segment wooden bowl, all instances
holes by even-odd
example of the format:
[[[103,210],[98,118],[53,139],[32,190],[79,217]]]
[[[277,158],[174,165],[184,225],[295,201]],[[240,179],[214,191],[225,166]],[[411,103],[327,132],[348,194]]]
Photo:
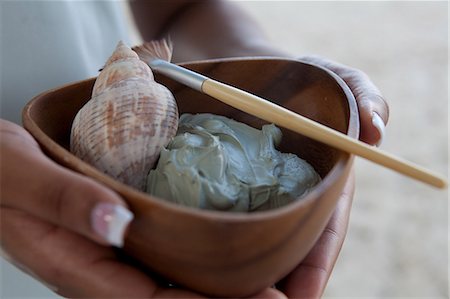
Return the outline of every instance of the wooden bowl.
[[[124,251],[147,269],[171,282],[211,296],[248,296],[272,285],[289,273],[308,253],[322,232],[334,209],[352,166],[352,156],[287,130],[283,130],[283,140],[279,150],[297,154],[313,165],[323,179],[305,198],[278,209],[247,214],[198,210],[173,204],[140,192],[116,181],[83,162],[69,152],[70,130],[75,114],[90,98],[94,78],[51,90],[37,96],[24,108],[23,117],[24,126],[36,139],[48,155],[60,164],[91,177],[113,189],[126,200],[135,216],[125,241]],[[323,68],[293,60],[256,58],[216,60],[189,63],[184,66],[221,81],[238,87],[270,100],[355,138],[359,135],[359,123],[356,102],[351,92],[341,79]],[[264,122],[162,76],[156,76],[156,80],[167,86],[175,95],[180,113],[209,112],[224,115],[257,127],[261,126]]]

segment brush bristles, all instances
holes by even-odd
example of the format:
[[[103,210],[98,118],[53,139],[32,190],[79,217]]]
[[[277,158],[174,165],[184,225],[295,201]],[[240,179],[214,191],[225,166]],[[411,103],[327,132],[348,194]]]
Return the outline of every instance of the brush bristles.
[[[170,62],[172,57],[173,45],[170,39],[163,39],[159,40],[155,40],[147,42],[139,46],[132,47],[133,49],[138,55],[140,59],[146,62],[150,61],[156,58],[164,60]]]

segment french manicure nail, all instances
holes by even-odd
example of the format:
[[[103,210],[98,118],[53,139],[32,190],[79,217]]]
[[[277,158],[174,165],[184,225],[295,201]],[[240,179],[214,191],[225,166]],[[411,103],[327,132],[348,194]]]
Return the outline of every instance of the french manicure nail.
[[[125,232],[128,225],[134,217],[132,213],[128,210],[122,206],[116,204],[108,203],[100,203],[95,206],[92,212],[91,217],[91,223],[93,228],[95,232],[112,245],[119,247],[123,246]]]
[[[380,146],[382,143],[384,139],[385,133],[385,126],[384,122],[377,112],[373,112],[372,115],[372,123],[374,127],[378,130],[380,137],[376,145],[376,146]]]

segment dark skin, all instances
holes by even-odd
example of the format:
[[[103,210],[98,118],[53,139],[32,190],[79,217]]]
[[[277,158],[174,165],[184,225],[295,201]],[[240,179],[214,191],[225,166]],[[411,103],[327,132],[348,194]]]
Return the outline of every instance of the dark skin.
[[[114,192],[92,180],[56,164],[44,155],[32,137],[21,127],[0,119],[0,133],[1,247],[11,261],[35,277],[56,289],[57,293],[67,297],[180,298],[203,297],[186,289],[166,288],[157,284],[152,278],[132,266],[121,261],[110,246],[92,230],[89,215],[94,205],[99,202],[109,202],[126,206],[125,202]],[[180,61],[224,57],[266,55],[287,56],[269,43],[255,23],[231,3],[218,1],[133,1],[132,7],[136,21],[145,40],[159,38],[169,33],[175,45],[174,61]],[[354,188],[354,178],[352,174],[340,197],[335,211],[320,238],[308,255],[289,275],[277,284],[277,289],[268,288],[253,297],[258,298],[316,298],[322,295],[344,240],[347,228]],[[363,72],[316,57],[306,57],[302,59],[327,67],[334,71],[345,80],[355,95],[360,109],[361,127],[361,140],[374,145],[381,136],[372,124],[371,115],[375,110],[386,123],[388,116],[388,108],[378,90]]]

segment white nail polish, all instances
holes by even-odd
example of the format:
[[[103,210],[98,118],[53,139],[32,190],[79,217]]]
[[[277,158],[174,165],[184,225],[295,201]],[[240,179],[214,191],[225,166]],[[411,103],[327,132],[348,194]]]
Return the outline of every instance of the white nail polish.
[[[128,225],[132,220],[134,216],[131,212],[122,206],[114,204],[108,203],[98,203],[92,212],[91,219],[91,223],[93,228],[95,232],[112,245],[119,247],[123,247],[124,237],[125,231]]]
[[[372,122],[373,126],[377,129],[380,135],[380,137],[376,145],[376,146],[380,146],[382,143],[384,139],[385,135],[385,126],[384,122],[377,112],[373,112],[372,115]]]

